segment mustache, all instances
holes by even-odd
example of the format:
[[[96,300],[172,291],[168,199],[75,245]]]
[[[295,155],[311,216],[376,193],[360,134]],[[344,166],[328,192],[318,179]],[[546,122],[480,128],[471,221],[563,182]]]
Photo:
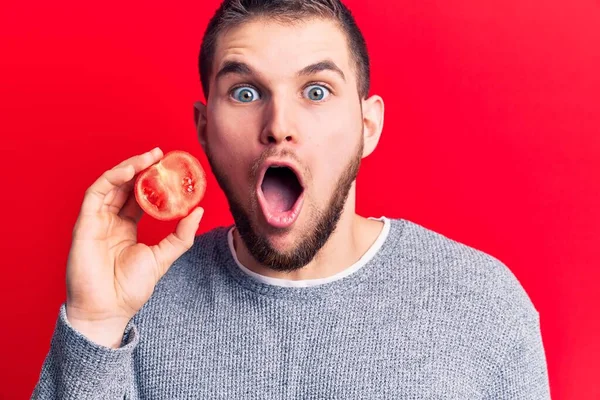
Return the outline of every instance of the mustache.
[[[262,152],[260,156],[252,163],[250,170],[250,180],[255,181],[259,172],[261,167],[268,158],[287,159],[291,159],[300,169],[303,174],[304,174],[306,170],[303,164],[300,159],[295,152],[289,149],[280,149],[273,147],[271,147]]]

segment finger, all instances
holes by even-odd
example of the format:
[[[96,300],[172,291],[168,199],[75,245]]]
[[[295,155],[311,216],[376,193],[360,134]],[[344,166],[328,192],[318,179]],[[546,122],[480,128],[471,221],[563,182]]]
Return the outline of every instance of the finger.
[[[151,165],[158,161],[162,158],[163,154],[162,150],[158,147],[157,147],[145,153],[137,155],[123,161],[115,167],[118,167],[130,164],[134,166],[136,170],[136,174]]]
[[[165,238],[151,248],[157,261],[157,265],[159,274],[159,278],[163,276],[171,265],[184,253],[193,245],[194,239],[200,222],[205,210],[201,207],[197,207],[194,211],[184,218],[180,220],[176,227],[175,232],[171,233]]]
[[[105,198],[110,191],[117,188],[124,183],[132,179],[135,172],[133,166],[128,165],[106,171],[91,187],[86,190],[81,210],[82,214],[88,214],[95,213],[101,210],[105,202]]]
[[[95,213],[101,210],[106,201],[106,197],[109,193],[125,183],[133,179],[136,174],[158,161],[162,156],[162,152],[158,147],[146,153],[132,157],[109,170],[103,173],[86,191],[81,209],[83,214]]]
[[[126,201],[124,205],[118,215],[122,218],[129,219],[137,224],[140,220],[143,214],[143,210],[142,209],[137,202],[134,192],[130,192],[129,196]]]
[[[103,211],[107,211],[116,214],[118,214],[126,202],[133,190],[135,182],[135,177],[130,180],[117,187],[117,188],[110,191],[105,197],[104,202]]]

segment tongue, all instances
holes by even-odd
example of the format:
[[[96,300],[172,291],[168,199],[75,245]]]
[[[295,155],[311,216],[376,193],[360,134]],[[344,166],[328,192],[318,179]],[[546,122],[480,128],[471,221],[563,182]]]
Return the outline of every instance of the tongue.
[[[288,211],[292,208],[298,197],[297,191],[295,188],[295,183],[290,179],[283,176],[267,174],[263,180],[262,189],[267,203],[271,211],[276,212],[283,212]]]

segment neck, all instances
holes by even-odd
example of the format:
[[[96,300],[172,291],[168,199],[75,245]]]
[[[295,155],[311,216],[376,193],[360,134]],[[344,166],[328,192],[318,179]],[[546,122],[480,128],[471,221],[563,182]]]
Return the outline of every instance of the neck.
[[[328,278],[346,269],[359,260],[377,238],[383,226],[383,222],[368,219],[357,215],[355,211],[355,198],[352,193],[348,198],[341,216],[336,228],[326,243],[309,263],[300,269],[290,272],[276,271],[259,263],[252,257],[236,229],[233,232],[233,238],[236,254],[241,264],[250,270],[261,275],[273,278],[293,280],[302,280]]]

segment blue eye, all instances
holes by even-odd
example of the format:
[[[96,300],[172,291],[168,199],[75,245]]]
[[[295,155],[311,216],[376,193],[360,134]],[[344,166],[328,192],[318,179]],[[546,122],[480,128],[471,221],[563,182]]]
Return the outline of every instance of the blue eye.
[[[246,86],[242,86],[235,89],[232,94],[232,97],[236,100],[240,102],[248,103],[259,99],[260,96],[257,90],[251,87]]]
[[[309,85],[304,91],[304,96],[310,100],[319,102],[323,100],[329,96],[330,92],[325,86],[321,85]]]

